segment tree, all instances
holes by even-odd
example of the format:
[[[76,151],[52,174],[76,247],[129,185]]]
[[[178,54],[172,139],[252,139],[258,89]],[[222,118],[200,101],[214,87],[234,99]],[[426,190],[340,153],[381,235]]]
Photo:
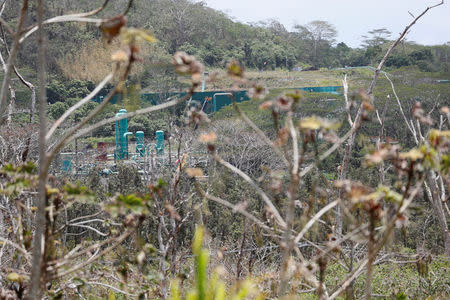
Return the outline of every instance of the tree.
[[[363,39],[362,46],[366,48],[380,46],[388,42],[391,35],[391,32],[385,28],[380,28],[378,29],[374,29],[370,31],[368,31],[368,35],[363,35],[362,37]]]
[[[337,35],[337,31],[333,25],[325,21],[316,20],[309,23],[303,26],[297,25],[294,27],[302,39],[309,41],[312,53],[311,59],[313,63],[316,67],[322,66],[320,59],[322,58],[324,53],[327,49],[331,47],[334,42]]]

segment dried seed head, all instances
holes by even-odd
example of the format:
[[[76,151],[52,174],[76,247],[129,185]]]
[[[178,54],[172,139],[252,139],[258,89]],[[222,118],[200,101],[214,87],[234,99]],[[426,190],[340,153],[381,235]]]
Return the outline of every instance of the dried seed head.
[[[289,97],[285,96],[281,96],[276,99],[276,102],[275,102],[280,111],[287,111],[291,110],[293,102],[293,99]]]
[[[123,15],[119,15],[112,18],[108,19],[101,23],[99,27],[101,31],[103,36],[107,41],[109,43],[117,36],[118,36],[122,27],[126,25],[127,21],[127,17]]]
[[[184,75],[190,74],[193,85],[197,86],[201,81],[201,77],[203,73],[204,69],[203,64],[196,60],[194,56],[189,55],[184,52],[176,52],[173,57],[172,63],[175,67],[177,73]]]
[[[250,98],[263,99],[264,99],[267,94],[268,93],[266,87],[261,84],[256,84],[254,83],[247,93]]]
[[[240,61],[234,60],[233,60],[229,62],[227,66],[227,72],[230,77],[234,80],[243,80],[244,78],[244,69],[239,62]]]

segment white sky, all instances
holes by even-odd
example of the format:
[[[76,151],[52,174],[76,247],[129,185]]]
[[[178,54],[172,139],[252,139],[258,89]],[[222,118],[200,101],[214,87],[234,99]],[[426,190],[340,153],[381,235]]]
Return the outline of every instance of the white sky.
[[[440,2],[440,0],[204,0],[211,7],[223,11],[235,20],[245,23],[273,19],[280,21],[290,31],[295,24],[305,24],[314,20],[323,20],[332,23],[338,31],[337,43],[343,41],[354,48],[361,44],[361,36],[373,29],[385,27],[393,33],[391,38],[395,38],[412,19],[408,11],[417,16],[428,6]],[[429,11],[412,29],[406,40],[428,45],[442,44],[450,41],[450,7],[449,0],[445,0],[445,4]]]

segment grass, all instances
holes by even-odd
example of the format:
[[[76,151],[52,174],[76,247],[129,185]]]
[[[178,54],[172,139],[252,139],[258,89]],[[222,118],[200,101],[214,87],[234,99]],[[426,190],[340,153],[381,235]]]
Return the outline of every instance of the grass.
[[[448,299],[449,295],[448,276],[450,269],[450,262],[444,257],[435,257],[429,266],[428,275],[419,276],[415,262],[406,263],[401,260],[407,261],[407,259],[393,259],[400,263],[379,264],[375,266],[372,286],[374,294],[383,299],[398,299],[402,295],[407,297],[402,299],[417,299],[431,297],[430,299]],[[347,276],[347,273],[341,265],[336,263],[331,265],[327,270],[326,281],[327,287],[331,287],[338,288],[338,284]],[[364,295],[365,281],[365,273],[355,281],[354,286],[355,296],[358,299]]]

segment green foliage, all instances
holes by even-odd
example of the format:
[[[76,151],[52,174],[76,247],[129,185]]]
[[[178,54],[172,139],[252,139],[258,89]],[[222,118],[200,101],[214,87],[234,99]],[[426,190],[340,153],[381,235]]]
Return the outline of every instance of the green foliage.
[[[397,68],[404,66],[407,66],[411,64],[411,62],[408,56],[399,54],[395,54],[397,55],[392,55],[387,59],[386,64],[387,67],[391,67],[393,66]]]
[[[93,193],[86,187],[82,185],[79,182],[75,184],[67,183],[67,184],[63,186],[63,190],[65,191],[67,199],[69,199],[75,202],[80,203],[87,203],[92,202],[95,198]]]
[[[63,115],[66,110],[68,109],[68,105],[65,103],[61,102],[57,102],[55,103],[50,105],[48,111],[49,116],[54,120],[58,119],[59,117]]]
[[[208,279],[209,252],[202,247],[204,233],[204,229],[202,226],[198,226],[195,232],[192,247],[192,251],[195,257],[195,268],[196,272],[195,283],[195,288],[189,291],[187,291],[185,297],[182,297],[183,292],[180,288],[178,279],[173,281],[171,287],[171,295],[169,300],[221,300],[230,299],[234,300],[255,299],[264,299],[264,295],[257,292],[254,285],[250,279],[246,279],[240,283],[234,290],[228,291],[224,282],[219,279],[219,270],[216,270]]]
[[[87,81],[74,80],[64,81],[54,79],[50,81],[47,87],[47,97],[49,103],[61,102],[65,102],[66,98],[81,98],[85,96],[94,89],[95,85],[91,82]]]
[[[116,198],[116,202],[113,204],[109,206],[110,211],[115,213],[113,213],[113,215],[117,215],[117,210],[114,208],[120,208],[124,207],[125,209],[137,214],[141,214],[145,212],[146,211],[144,199],[135,195],[136,194],[131,194],[127,195],[120,195]]]
[[[37,183],[37,169],[36,165],[32,162],[27,162],[27,163],[20,165],[16,167],[11,164],[7,164],[3,166],[0,170],[0,176],[7,176],[8,180],[5,184],[3,184],[0,190],[0,194],[3,194],[7,196],[16,196],[20,194],[23,190],[28,189],[32,189],[36,187]]]

